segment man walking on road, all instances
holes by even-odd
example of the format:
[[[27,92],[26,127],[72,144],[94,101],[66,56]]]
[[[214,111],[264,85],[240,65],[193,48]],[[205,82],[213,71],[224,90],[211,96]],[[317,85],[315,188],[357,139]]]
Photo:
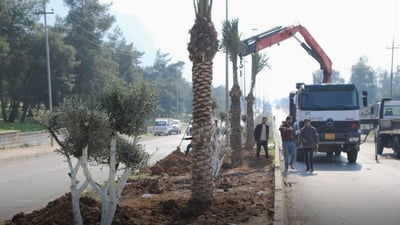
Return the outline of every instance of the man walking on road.
[[[306,118],[305,120],[304,118],[304,126],[300,131],[300,138],[302,146],[305,152],[306,173],[307,172],[313,172],[313,154],[314,150],[318,148],[318,134],[316,128],[311,125],[311,123],[310,119]]]
[[[262,117],[262,119],[261,123],[257,125],[254,131],[254,138],[256,142],[256,155],[258,159],[260,157],[261,145],[264,149],[266,158],[269,158],[268,151],[268,147],[269,131],[269,127],[266,123],[267,121],[267,117]]]
[[[279,128],[280,133],[281,133],[283,152],[285,167],[284,173],[288,173],[289,164],[291,169],[294,169],[293,164],[296,153],[296,147],[294,141],[294,130],[292,126],[292,118],[291,116],[287,116],[285,121],[282,121],[282,123]],[[289,161],[289,155],[291,156]]]

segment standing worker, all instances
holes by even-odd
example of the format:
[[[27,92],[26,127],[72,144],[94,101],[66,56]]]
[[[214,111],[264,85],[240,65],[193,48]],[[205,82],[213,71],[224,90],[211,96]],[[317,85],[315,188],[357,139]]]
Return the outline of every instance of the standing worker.
[[[258,159],[260,157],[261,145],[264,149],[266,158],[269,158],[268,151],[268,147],[269,131],[269,127],[266,123],[267,121],[267,117],[262,117],[262,119],[261,123],[256,126],[254,132],[254,138],[256,142],[256,155]]]
[[[283,152],[285,167],[284,173],[288,173],[289,164],[291,169],[295,169],[294,168],[293,164],[296,153],[296,147],[294,141],[294,130],[292,126],[292,118],[291,116],[287,116],[285,121],[282,121],[282,123],[279,128],[281,135],[282,142]],[[289,159],[289,155],[291,156],[290,161]]]
[[[301,143],[305,152],[306,173],[307,172],[313,172],[313,153],[318,147],[318,133],[316,128],[311,125],[311,122],[309,118],[305,118],[307,119],[304,119],[304,125],[302,129],[301,127],[300,133],[300,137]]]

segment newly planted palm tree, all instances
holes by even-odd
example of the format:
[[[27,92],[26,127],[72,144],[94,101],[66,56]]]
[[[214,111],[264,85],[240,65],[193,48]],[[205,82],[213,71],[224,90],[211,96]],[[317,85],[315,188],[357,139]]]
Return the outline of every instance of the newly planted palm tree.
[[[247,116],[248,116],[246,132],[246,140],[245,149],[250,150],[253,148],[254,144],[253,130],[254,128],[254,119],[253,106],[255,97],[254,97],[253,93],[256,81],[256,75],[263,70],[265,66],[269,67],[268,63],[268,59],[265,55],[257,53],[253,53],[252,56],[251,80],[251,85],[250,90],[246,98],[247,104]]]
[[[212,120],[212,91],[213,59],[218,49],[218,44],[217,33],[211,18],[212,0],[194,0],[195,16],[196,16],[195,23],[190,31],[190,41],[188,44],[189,57],[192,62],[193,105],[192,140],[193,163],[192,166],[192,201],[199,202],[211,202],[213,199],[213,185],[212,152],[212,135],[213,131]]]
[[[231,127],[230,138],[230,143],[232,150],[231,159],[233,167],[242,164],[241,138],[241,133],[240,118],[241,110],[240,106],[241,90],[239,84],[237,71],[238,69],[238,57],[243,47],[240,37],[238,27],[238,19],[234,19],[231,21],[223,21],[222,40],[222,49],[229,54],[230,59],[232,63],[233,77],[233,84],[232,88],[230,92],[231,101],[230,120]]]

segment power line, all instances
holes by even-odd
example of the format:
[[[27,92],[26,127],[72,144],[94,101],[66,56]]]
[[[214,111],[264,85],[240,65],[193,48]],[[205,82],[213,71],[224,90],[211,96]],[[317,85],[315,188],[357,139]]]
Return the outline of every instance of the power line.
[[[94,28],[95,27],[92,23],[87,20],[88,19],[83,18],[83,16],[76,13],[71,10],[68,12],[73,15],[79,19],[84,22],[88,25]],[[71,17],[70,17],[71,19],[73,18]]]

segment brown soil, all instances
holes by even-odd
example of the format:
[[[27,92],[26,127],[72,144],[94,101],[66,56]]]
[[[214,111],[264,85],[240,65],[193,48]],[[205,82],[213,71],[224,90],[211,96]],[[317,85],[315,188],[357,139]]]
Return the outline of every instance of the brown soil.
[[[196,204],[190,202],[191,186],[191,176],[190,172],[191,160],[190,154],[186,157],[178,149],[149,169],[152,176],[130,180],[123,191],[113,223],[115,225],[152,225],[211,224],[215,225],[238,224],[246,225],[267,224],[272,224],[273,218],[274,178],[273,167],[270,160],[255,157],[254,152],[245,152],[243,165],[236,168],[230,168],[228,158],[223,166],[220,175],[215,181],[214,196],[215,200],[209,204]],[[14,216],[10,221],[6,221],[5,225],[74,225],[73,219],[70,192],[49,203],[46,207],[28,214],[20,213]],[[101,203],[89,197],[81,197],[81,210],[85,225],[100,224],[101,208]]]

